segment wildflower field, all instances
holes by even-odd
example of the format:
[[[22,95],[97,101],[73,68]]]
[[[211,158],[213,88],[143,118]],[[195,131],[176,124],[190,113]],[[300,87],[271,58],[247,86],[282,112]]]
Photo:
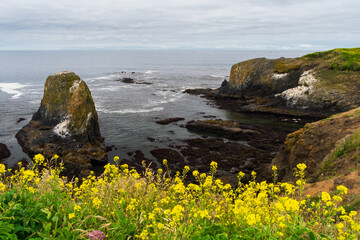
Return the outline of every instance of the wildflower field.
[[[163,163],[165,168],[155,171],[147,170],[141,175],[134,170],[129,170],[127,165],[106,165],[103,175],[97,177],[91,175],[85,179],[74,179],[70,181],[59,176],[63,167],[61,163],[57,164],[58,156],[48,159],[39,154],[34,157],[34,161],[29,170],[20,164],[18,170],[9,171],[0,163],[1,182],[0,187],[0,239],[131,239],[358,239],[360,232],[359,218],[356,211],[347,211],[341,206],[342,198],[347,192],[347,188],[343,186],[336,187],[338,192],[331,194],[324,192],[318,197],[303,196],[306,164],[299,164],[295,170],[297,181],[295,185],[277,182],[277,168],[273,166],[274,181],[270,183],[256,181],[256,173],[252,172],[252,181],[246,184],[240,183],[244,173],[239,173],[239,183],[236,189],[213,178],[218,164],[212,161],[210,173],[190,172],[189,167],[185,167],[182,173],[171,174],[165,159]],[[191,174],[196,178],[196,183],[184,184],[185,177]]]

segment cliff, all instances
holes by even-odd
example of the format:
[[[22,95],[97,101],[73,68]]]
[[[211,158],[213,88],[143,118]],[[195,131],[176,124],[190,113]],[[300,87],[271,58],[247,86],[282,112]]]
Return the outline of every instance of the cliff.
[[[271,165],[276,165],[279,170],[279,180],[286,181],[290,181],[294,179],[293,170],[298,163],[305,163],[308,167],[307,169],[308,173],[307,177],[310,181],[315,182],[342,175],[346,175],[359,168],[360,160],[360,107],[346,112],[334,115],[328,118],[315,122],[306,124],[304,127],[288,135],[284,143],[273,160]]]
[[[28,154],[31,158],[38,153],[42,153],[45,157],[50,158],[55,154],[59,155],[64,162],[67,169],[67,175],[74,176],[85,175],[91,167],[91,163],[99,163],[106,162],[107,158],[99,127],[98,117],[91,94],[85,82],[73,72],[59,72],[48,77],[45,84],[44,95],[38,110],[33,116],[32,120],[17,133],[16,137],[24,152]]]
[[[295,115],[328,116],[335,113],[347,111],[356,107],[360,106],[360,96],[357,94],[360,89],[360,48],[355,48],[351,49],[336,49],[324,52],[318,52],[306,55],[299,58],[290,58],[268,59],[262,58],[254,59],[238,63],[232,66],[230,74],[229,82],[224,82],[217,92],[217,97],[227,97],[245,100],[243,108],[244,111],[263,112],[270,112],[280,114]]]

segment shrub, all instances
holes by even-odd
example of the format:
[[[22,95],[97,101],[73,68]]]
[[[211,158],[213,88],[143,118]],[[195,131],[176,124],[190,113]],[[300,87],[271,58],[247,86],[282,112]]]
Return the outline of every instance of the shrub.
[[[213,179],[218,164],[212,161],[209,173],[191,172],[197,183],[184,184],[184,180],[189,173],[189,167],[185,167],[182,173],[176,173],[175,177],[170,176],[167,163],[164,159],[165,171],[160,169],[155,172],[149,169],[141,176],[134,170],[130,170],[127,165],[106,165],[103,174],[98,177],[91,175],[80,181],[76,179],[69,181],[59,176],[62,164],[52,164],[56,158],[46,162],[41,155],[36,155],[32,169],[26,169],[20,165],[20,170],[10,172],[11,176],[5,176],[6,171],[4,166],[0,164],[0,172],[3,181],[0,187],[0,235],[1,239],[124,239],[132,238],[137,239],[318,239],[356,239],[360,231],[359,221],[355,211],[346,212],[340,204],[343,196],[348,191],[345,187],[339,186],[335,195],[331,196],[325,192],[318,198],[304,197],[302,193],[305,183],[305,164],[298,164],[295,173],[298,179],[295,185],[276,182],[277,168],[273,165],[274,183],[256,182],[256,173],[252,172],[252,180],[246,184],[240,182],[245,174],[240,171],[238,187],[234,188],[218,179]]]

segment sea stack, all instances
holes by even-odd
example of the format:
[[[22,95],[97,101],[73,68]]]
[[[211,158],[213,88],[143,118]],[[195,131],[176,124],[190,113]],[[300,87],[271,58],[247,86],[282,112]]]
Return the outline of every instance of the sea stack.
[[[28,154],[31,158],[36,154],[41,153],[47,158],[51,158],[55,154],[59,155],[65,164],[65,174],[69,176],[83,176],[87,174],[91,168],[91,164],[99,164],[107,161],[107,156],[101,135],[98,121],[98,117],[91,94],[85,82],[73,72],[62,71],[54,74],[48,77],[45,84],[44,95],[39,108],[37,112],[33,115],[32,120],[17,133],[16,137],[24,152]]]

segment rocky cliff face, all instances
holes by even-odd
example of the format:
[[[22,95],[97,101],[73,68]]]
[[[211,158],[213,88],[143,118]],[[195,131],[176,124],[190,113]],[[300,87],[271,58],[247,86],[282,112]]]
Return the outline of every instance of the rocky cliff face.
[[[56,154],[60,156],[65,163],[68,175],[85,175],[90,168],[92,163],[100,163],[108,161],[100,132],[97,113],[95,109],[95,105],[92,99],[91,94],[85,82],[81,80],[79,76],[72,72],[60,72],[48,77],[45,84],[44,95],[38,110],[33,116],[32,120],[17,133],[16,137],[24,152],[31,157],[38,153],[42,153],[45,157],[50,158]]]
[[[286,181],[290,181],[294,179],[293,174],[293,170],[298,163],[305,163],[308,167],[307,169],[308,173],[307,178],[314,182],[349,173],[351,171],[359,168],[360,160],[360,107],[347,112],[341,113],[319,121],[307,124],[299,130],[288,135],[283,146],[282,146],[273,160],[271,165],[276,165],[279,170],[279,180]]]
[[[235,64],[231,70],[228,84],[224,83],[217,93],[218,97],[230,97],[246,100],[252,104],[244,103],[244,110],[249,111],[269,112],[292,115],[301,115],[328,116],[334,113],[350,110],[360,105],[360,98],[357,93],[360,89],[360,70],[356,66],[360,65],[360,49],[336,49],[328,51],[306,55],[300,58],[281,58],[272,60],[263,58],[249,60]]]

